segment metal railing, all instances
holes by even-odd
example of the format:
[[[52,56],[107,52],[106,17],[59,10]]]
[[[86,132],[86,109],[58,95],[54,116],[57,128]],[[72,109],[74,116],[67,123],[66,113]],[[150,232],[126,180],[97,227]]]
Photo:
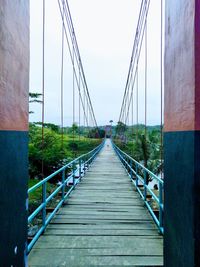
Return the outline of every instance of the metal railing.
[[[148,209],[156,224],[158,228],[160,233],[163,234],[164,232],[163,222],[164,210],[163,196],[164,188],[164,181],[146,168],[141,164],[124,152],[112,142],[112,144],[115,151],[122,163],[130,178],[132,182],[136,188]],[[147,175],[150,179],[154,179],[157,181],[158,185],[158,197],[155,193],[149,186],[149,185],[147,181]],[[158,206],[158,211],[154,210],[152,206],[150,204],[148,200],[150,195],[151,199],[153,199]]]
[[[100,145],[88,153],[84,154],[70,162],[55,172],[28,189],[28,195],[30,194],[42,186],[42,201],[40,205],[29,215],[28,220],[29,225],[37,215],[41,212],[42,214],[42,225],[28,245],[27,250],[28,254],[40,236],[44,233],[45,229],[58,210],[62,205],[67,198],[68,198],[72,191],[81,180],[89,166],[93,161],[104,145],[105,141],[103,141]],[[57,175],[61,175],[61,181],[57,188],[47,197],[47,182],[48,182]],[[51,213],[47,215],[46,209],[47,205],[60,191],[61,193],[61,199]],[[66,187],[70,181],[72,182],[69,190],[66,193]],[[68,170],[72,170],[70,174],[67,173]]]

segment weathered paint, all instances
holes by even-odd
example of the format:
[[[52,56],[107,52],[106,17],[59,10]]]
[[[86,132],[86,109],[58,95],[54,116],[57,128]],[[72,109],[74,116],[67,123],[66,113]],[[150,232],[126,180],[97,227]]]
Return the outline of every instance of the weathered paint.
[[[196,0],[195,5],[195,89],[196,87],[195,94],[195,130],[200,130],[200,18],[200,1],[198,1]]]
[[[166,25],[165,70],[165,127],[164,140],[165,200],[165,205],[164,266],[175,267],[177,266],[186,267],[200,266],[200,199],[199,195],[200,189],[200,90],[200,23],[199,19],[200,15],[200,0],[184,0],[180,1],[166,0]]]
[[[199,9],[195,11],[195,4],[199,1],[193,0],[186,0],[182,1],[166,0],[166,27],[165,50],[165,66],[167,66],[165,73],[165,131],[175,131],[200,130],[200,123],[194,121],[199,120],[197,114],[199,113],[200,105],[199,92],[200,80],[196,74],[199,67],[199,64],[195,58],[199,57],[200,50],[197,50],[195,45],[199,45],[199,37],[197,27],[195,33],[195,22],[199,17]],[[195,119],[195,114],[198,118]]]
[[[0,130],[11,130],[26,131],[28,128],[28,105],[29,71],[29,0],[1,0],[0,3]]]
[[[28,106],[29,72],[29,0],[0,0],[0,156],[0,177],[1,181],[0,192],[0,212],[1,216],[0,225],[1,232],[0,245],[0,266],[18,266],[22,267],[26,265],[27,213],[26,207],[27,191],[28,169]]]

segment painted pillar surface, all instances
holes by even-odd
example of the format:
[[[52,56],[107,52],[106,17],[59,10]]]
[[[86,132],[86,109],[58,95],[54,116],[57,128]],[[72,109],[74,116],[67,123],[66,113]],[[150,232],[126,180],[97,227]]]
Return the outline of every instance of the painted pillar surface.
[[[0,0],[0,231],[0,266],[6,267],[9,266],[18,266],[20,267],[25,265],[26,236],[27,236],[27,211],[26,209],[27,203],[28,157],[28,108],[29,74],[29,0]]]
[[[164,139],[165,153],[164,157],[165,163],[165,224],[164,251],[164,261],[166,267],[187,267],[200,266],[200,0],[166,0],[165,49],[165,128]]]

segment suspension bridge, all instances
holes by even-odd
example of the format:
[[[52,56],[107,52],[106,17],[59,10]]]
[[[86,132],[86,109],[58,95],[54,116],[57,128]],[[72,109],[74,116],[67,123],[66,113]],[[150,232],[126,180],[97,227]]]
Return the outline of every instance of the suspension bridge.
[[[64,203],[64,207],[59,210],[55,217],[47,228],[44,235],[42,235],[32,250],[29,257],[29,262],[30,266],[46,265],[47,266],[97,266],[101,265],[108,266],[138,265],[143,266],[163,266],[163,239],[154,223],[152,218],[135,189],[132,178],[127,174],[115,152],[109,139],[107,140],[81,182],[78,184],[76,189],[70,197]]]
[[[2,1],[0,8],[0,136],[0,162],[1,192],[0,211],[1,216],[0,267],[13,266],[19,267],[30,266],[152,266],[187,267],[200,266],[200,236],[199,232],[200,222],[199,180],[200,174],[199,166],[200,122],[199,112],[200,102],[200,82],[199,78],[200,46],[200,6],[198,0],[184,0],[180,1],[166,0],[159,0],[159,31],[160,59],[159,87],[160,105],[159,150],[155,145],[158,174],[150,170],[146,147],[148,143],[148,72],[149,66],[148,47],[150,36],[148,32],[149,11],[151,6],[151,0],[141,0],[130,63],[116,133],[112,133],[112,121],[109,135],[112,138],[102,138],[89,90],[78,44],[69,4],[67,0],[56,0],[60,19],[60,39],[59,98],[60,118],[59,137],[62,166],[57,167],[51,174],[46,174],[45,150],[47,146],[45,131],[45,121],[47,100],[47,71],[48,67],[46,54],[47,40],[47,0],[41,1],[42,16],[41,67],[41,101],[36,100],[42,107],[40,128],[41,140],[37,144],[41,151],[36,160],[41,170],[40,179],[31,187],[27,189],[28,173],[28,130],[29,56],[29,1],[14,0]],[[65,146],[65,113],[71,113],[73,158],[66,161]],[[64,101],[66,90],[65,73],[68,71],[65,64],[65,58],[70,62],[71,72],[71,111],[67,110]],[[77,155],[77,148],[86,134],[95,139],[99,139],[97,147],[81,155]],[[30,194],[40,192],[40,203],[33,209],[29,209]],[[140,131],[139,96],[143,87],[143,132]],[[143,158],[139,160],[135,159],[134,143],[143,150]],[[36,231],[32,236],[28,236],[27,230],[37,223]],[[144,75],[139,79],[142,54],[145,60],[142,66]],[[126,130],[127,126],[131,129],[131,139],[127,140]],[[132,143],[129,152],[122,150],[128,142]],[[48,187],[50,183],[54,184],[53,190],[49,191]],[[163,63],[163,45],[165,45],[165,60]],[[154,181],[157,185],[153,188],[150,181]]]

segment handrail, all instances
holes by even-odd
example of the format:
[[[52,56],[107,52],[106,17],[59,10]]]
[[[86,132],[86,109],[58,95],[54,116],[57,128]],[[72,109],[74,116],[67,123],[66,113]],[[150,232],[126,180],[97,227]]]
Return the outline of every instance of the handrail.
[[[123,151],[117,146],[115,145],[113,141],[112,140],[112,145],[115,151],[122,163],[137,191],[138,191],[146,206],[154,220],[158,228],[160,233],[163,234],[164,232],[163,222],[164,210],[163,196],[164,186],[164,181],[149,170],[140,163],[138,162]],[[148,174],[151,178],[156,179],[159,184],[158,190],[159,192],[159,196],[156,196],[156,195],[149,186],[147,182],[147,176]],[[147,192],[149,192],[151,196],[158,205],[159,209],[159,216],[157,217],[154,210],[153,209],[149,203],[147,199]],[[140,186],[141,184],[143,188],[143,192]]]
[[[34,245],[38,239],[44,232],[47,226],[58,210],[69,196],[72,191],[81,180],[85,174],[87,165],[87,169],[102,149],[103,145],[104,147],[105,139],[101,144],[91,151],[87,153],[80,156],[59,169],[52,174],[48,176],[27,190],[29,194],[33,192],[40,187],[42,187],[42,203],[29,215],[28,219],[28,223],[31,223],[36,216],[37,216],[39,212],[42,212],[42,225],[34,237],[28,245],[27,249],[27,253],[29,253]],[[47,187],[47,182],[60,173],[62,177],[61,184],[47,197],[46,191]],[[46,207],[47,203],[56,195],[61,191],[62,193],[61,199],[57,205],[47,218]],[[66,184],[72,179],[72,185],[69,190],[65,193]],[[65,170],[69,168],[73,168],[71,173],[68,177]]]

